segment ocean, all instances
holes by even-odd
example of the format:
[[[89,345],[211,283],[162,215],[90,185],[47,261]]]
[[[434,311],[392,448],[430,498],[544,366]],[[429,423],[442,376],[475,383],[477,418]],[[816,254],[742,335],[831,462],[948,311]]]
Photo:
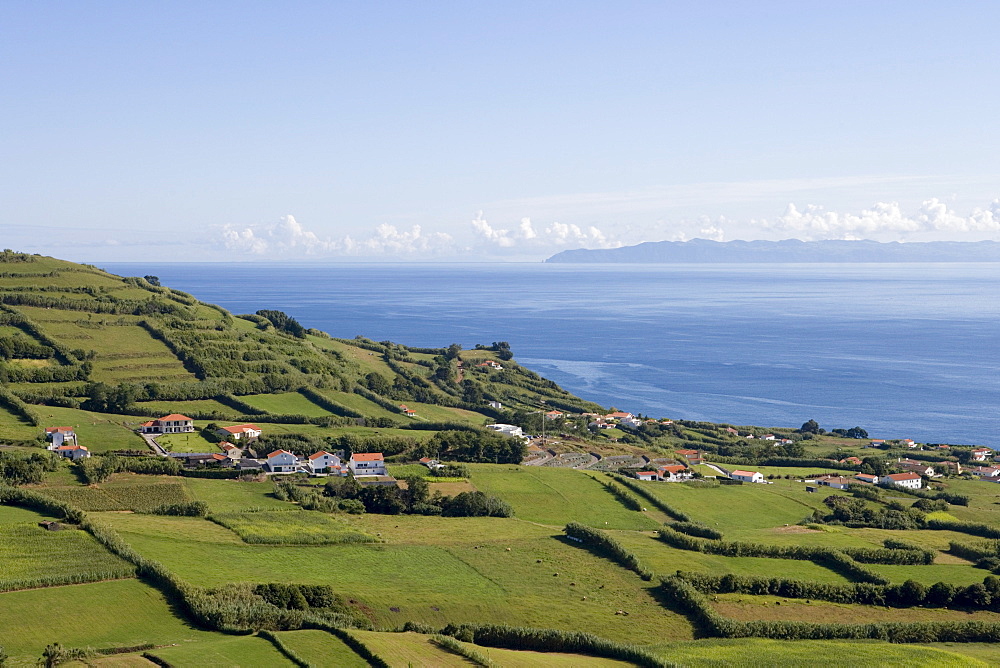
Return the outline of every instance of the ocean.
[[[863,426],[873,438],[911,438],[922,442],[994,445],[1000,432],[1000,264],[699,264],[675,265],[431,264],[102,263],[102,268],[123,275],[157,275],[163,283],[241,314],[265,308],[285,311],[305,325],[348,339],[358,335],[423,347],[509,341],[518,361],[588,400],[647,416],[791,428],[813,418],[825,429]]]

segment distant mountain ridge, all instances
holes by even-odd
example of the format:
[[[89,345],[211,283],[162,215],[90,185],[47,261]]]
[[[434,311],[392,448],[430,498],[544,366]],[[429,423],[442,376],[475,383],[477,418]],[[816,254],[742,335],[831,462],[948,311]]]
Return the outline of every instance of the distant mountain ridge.
[[[645,243],[613,249],[581,249],[564,251],[550,257],[545,262],[556,263],[757,263],[837,262],[842,263],[924,262],[1000,262],[1000,242],[992,241],[966,242],[879,242],[870,240],[844,241],[839,240],[805,241],[794,239],[778,241],[736,241],[722,242],[700,239],[682,242],[663,241]]]

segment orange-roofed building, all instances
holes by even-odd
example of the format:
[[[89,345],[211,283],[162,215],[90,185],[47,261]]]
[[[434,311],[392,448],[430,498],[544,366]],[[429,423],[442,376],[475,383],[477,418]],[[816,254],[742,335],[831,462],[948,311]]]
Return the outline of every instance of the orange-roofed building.
[[[76,445],[61,445],[55,449],[56,454],[74,461],[85,458],[89,458],[91,455],[87,447]]]
[[[273,473],[290,473],[295,472],[298,468],[298,461],[294,453],[281,449],[268,454],[266,458],[266,465],[268,470]]]
[[[325,470],[328,474],[331,469],[335,469],[339,472],[341,465],[340,457],[334,454],[324,451],[320,451],[313,454],[308,457],[308,466],[313,473],[317,473]]]
[[[357,476],[362,475],[388,475],[382,453],[353,453],[348,463],[348,467],[353,474]]]
[[[194,432],[195,429],[192,418],[178,414],[171,414],[161,418],[143,423],[140,427],[141,433],[148,434],[161,434]]]
[[[236,441],[241,440],[252,440],[260,437],[262,433],[261,429],[255,425],[251,424],[242,424],[233,426],[221,427],[215,433],[224,438],[230,438]]]

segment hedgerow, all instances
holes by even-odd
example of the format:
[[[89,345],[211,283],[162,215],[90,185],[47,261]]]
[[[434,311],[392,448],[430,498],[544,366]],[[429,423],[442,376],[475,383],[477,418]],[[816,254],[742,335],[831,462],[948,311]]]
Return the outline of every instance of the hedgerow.
[[[672,507],[661,500],[643,486],[633,479],[623,476],[615,474],[608,474],[614,479],[646,500],[652,505],[672,518],[679,521],[686,522],[691,522],[692,520],[688,515]]]
[[[642,579],[648,581],[653,579],[653,572],[641,563],[638,557],[628,550],[616,540],[605,532],[576,522],[571,522],[564,527],[564,531],[567,535],[603,556],[608,558],[622,566],[639,574]]]
[[[611,480],[597,479],[601,484],[627,508],[631,510],[640,511],[642,508],[642,504],[634,495]]]

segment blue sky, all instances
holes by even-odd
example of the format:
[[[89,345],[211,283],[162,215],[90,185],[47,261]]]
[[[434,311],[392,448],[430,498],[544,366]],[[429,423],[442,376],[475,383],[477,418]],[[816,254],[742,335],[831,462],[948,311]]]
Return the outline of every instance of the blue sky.
[[[1000,135],[995,131],[1000,99],[1000,43],[995,39],[1000,3],[984,2],[714,2],[314,2],[257,3],[11,2],[0,3],[0,232],[5,246],[81,260],[399,259],[416,260],[540,259],[565,248],[604,247],[667,239],[875,238],[881,240],[1000,239]]]

